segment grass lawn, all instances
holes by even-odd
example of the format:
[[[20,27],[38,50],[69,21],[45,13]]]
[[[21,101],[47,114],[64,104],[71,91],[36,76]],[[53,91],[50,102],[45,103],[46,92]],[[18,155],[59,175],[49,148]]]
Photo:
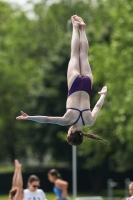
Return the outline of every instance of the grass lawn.
[[[48,200],[53,200],[56,196],[55,197],[54,193],[46,193],[46,196]],[[8,195],[2,195],[1,197],[0,195],[0,200],[8,200]],[[70,194],[70,199],[72,197]]]
[[[113,198],[113,200],[124,200],[126,199],[122,197],[124,197],[123,191],[116,191],[113,193],[115,194],[113,195],[118,197],[119,195],[119,198]],[[56,197],[54,193],[46,193],[46,196],[48,200],[52,200]],[[80,193],[82,194],[78,194],[78,198],[79,197],[83,196],[81,197],[86,196],[99,196],[101,195],[94,195],[93,193],[93,195],[82,193],[84,194]],[[0,195],[0,200],[8,200],[8,195],[2,195],[1,197]],[[72,200],[72,196],[73,195],[69,194],[70,199]],[[101,196],[105,196],[107,195],[102,194]],[[107,198],[104,198],[104,200],[106,199],[107,200]],[[120,197],[121,195],[121,199]]]
[[[0,196],[0,200],[8,200],[8,196]]]
[[[46,196],[48,200],[55,200],[53,199],[57,196],[53,193],[46,193]],[[2,195],[1,197],[0,195],[0,200],[8,200],[8,195]],[[81,194],[79,195],[77,196],[88,196],[90,195]],[[72,200],[72,196],[73,195],[69,194],[70,199]]]

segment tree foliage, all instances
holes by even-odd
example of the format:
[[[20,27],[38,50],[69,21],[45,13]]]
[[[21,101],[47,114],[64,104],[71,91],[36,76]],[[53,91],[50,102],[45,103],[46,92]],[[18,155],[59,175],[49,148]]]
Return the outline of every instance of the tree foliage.
[[[29,151],[41,164],[47,155],[52,156],[53,163],[60,161],[65,163],[66,166],[71,167],[71,147],[66,143],[65,139],[68,127],[61,127],[57,125],[44,124],[40,124],[32,122],[21,122],[15,121],[15,117],[19,115],[19,111],[23,110],[30,115],[63,115],[65,111],[65,105],[67,93],[67,83],[66,76],[70,53],[70,40],[71,30],[67,29],[67,23],[71,15],[76,14],[80,15],[86,23],[86,30],[90,45],[89,56],[89,61],[91,65],[94,77],[94,85],[91,100],[92,109],[98,99],[98,92],[104,84],[108,86],[108,93],[103,107],[94,126],[91,128],[93,132],[101,136],[110,142],[110,146],[107,146],[102,143],[85,139],[84,144],[78,147],[78,153],[79,167],[92,168],[97,165],[104,168],[106,162],[110,170],[121,171],[125,171],[133,167],[131,160],[133,151],[132,148],[132,142],[133,138],[132,129],[133,120],[132,116],[133,98],[132,90],[133,86],[132,69],[133,38],[132,27],[132,15],[133,5],[132,1],[119,0],[115,1],[110,0],[86,1],[77,1],[63,0],[48,6],[46,1],[42,1],[34,5],[34,19],[28,18],[25,12],[20,9],[13,8],[8,4],[0,1],[0,78],[1,82],[0,87],[0,106],[1,110],[0,115],[0,137],[1,141],[0,152],[0,160],[8,159],[13,160],[16,156],[25,157],[29,155]],[[86,126],[84,131],[89,131]]]

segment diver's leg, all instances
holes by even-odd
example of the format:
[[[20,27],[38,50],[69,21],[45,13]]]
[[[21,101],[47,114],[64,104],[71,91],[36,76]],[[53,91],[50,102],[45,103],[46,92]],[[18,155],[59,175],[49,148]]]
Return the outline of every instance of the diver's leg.
[[[85,31],[85,26],[80,26],[80,61],[81,73],[82,75],[86,75],[90,78],[92,83],[93,83],[93,77],[89,62],[88,61],[88,54],[89,46],[87,38]]]
[[[80,75],[79,59],[79,47],[80,43],[79,38],[79,31],[78,33],[79,28],[79,24],[74,18],[74,16],[71,17],[73,28],[71,43],[71,56],[68,67],[67,75],[68,87],[69,90],[73,82],[78,75]]]

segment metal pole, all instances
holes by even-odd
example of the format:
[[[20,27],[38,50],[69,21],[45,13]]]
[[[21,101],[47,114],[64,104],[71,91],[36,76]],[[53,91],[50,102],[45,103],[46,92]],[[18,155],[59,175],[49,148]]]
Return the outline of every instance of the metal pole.
[[[113,199],[113,195],[112,186],[111,186],[113,181],[111,180],[113,179],[108,179],[107,183],[108,189],[108,200],[112,200]]]
[[[72,186],[73,196],[73,200],[75,200],[75,199],[77,196],[77,160],[76,151],[76,147],[74,146],[72,146],[72,182],[73,188]]]
[[[67,22],[67,27],[68,37],[70,40],[71,34],[71,20],[70,18]]]
[[[70,31],[71,29],[71,20],[70,18],[67,22],[67,31]]]

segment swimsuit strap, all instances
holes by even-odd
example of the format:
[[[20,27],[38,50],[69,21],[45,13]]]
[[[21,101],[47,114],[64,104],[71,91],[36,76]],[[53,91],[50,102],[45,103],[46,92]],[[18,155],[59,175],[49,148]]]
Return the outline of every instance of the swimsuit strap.
[[[67,108],[67,110],[70,109],[79,111],[79,115],[77,119],[72,125],[76,124],[78,121],[80,117],[81,117],[83,125],[85,126],[85,124],[82,114],[82,112],[90,110],[91,109],[78,110],[80,109],[74,108]]]
[[[85,109],[81,111],[80,110],[80,114],[82,121],[82,122],[85,127],[85,123],[82,115],[82,112],[90,110],[91,109]]]
[[[73,108],[67,108],[67,110],[70,109],[79,111],[79,115],[77,119],[72,125],[76,124],[78,121],[81,115],[81,111],[79,109]]]

